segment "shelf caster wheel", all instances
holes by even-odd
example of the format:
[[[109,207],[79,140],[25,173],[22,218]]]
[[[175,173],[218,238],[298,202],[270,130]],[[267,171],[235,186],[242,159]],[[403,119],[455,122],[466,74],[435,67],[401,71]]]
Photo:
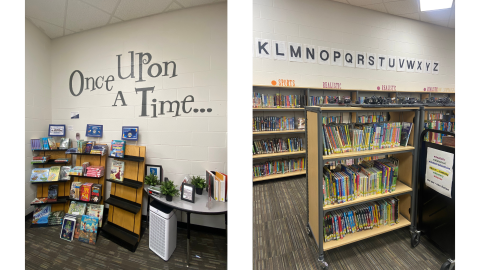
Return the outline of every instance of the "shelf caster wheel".
[[[306,228],[308,236],[313,237],[313,234],[309,226],[306,227]]]
[[[328,264],[327,262],[323,260],[319,260],[320,264],[322,270],[328,270]]]
[[[411,239],[411,244],[412,248],[415,248],[420,242],[420,232],[414,232],[413,234],[412,232]]]
[[[449,260],[442,265],[440,269],[441,270],[452,270],[456,267],[454,267],[455,265],[454,261],[453,261],[449,259]]]

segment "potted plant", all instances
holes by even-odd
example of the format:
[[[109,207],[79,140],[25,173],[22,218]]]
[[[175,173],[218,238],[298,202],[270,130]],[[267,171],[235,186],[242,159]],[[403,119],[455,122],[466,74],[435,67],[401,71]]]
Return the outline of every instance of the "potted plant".
[[[203,187],[204,189],[206,187],[206,183],[205,179],[199,176],[193,176],[192,179],[191,183],[196,187],[196,194],[201,195],[202,195],[203,191]]]
[[[151,174],[146,176],[145,177],[145,181],[143,182],[147,185],[154,186],[159,184],[159,183],[157,175]]]
[[[161,193],[165,195],[166,195],[167,202],[168,201],[172,201],[173,197],[174,196],[178,196],[179,194],[179,190],[178,190],[176,185],[174,185],[173,181],[168,180],[168,178],[165,178],[165,181],[160,185]]]

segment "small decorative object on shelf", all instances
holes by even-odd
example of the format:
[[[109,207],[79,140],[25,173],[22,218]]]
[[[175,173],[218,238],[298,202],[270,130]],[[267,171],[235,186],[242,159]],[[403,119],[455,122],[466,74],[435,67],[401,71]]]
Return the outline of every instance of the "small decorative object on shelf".
[[[174,196],[178,196],[179,194],[179,190],[177,189],[177,185],[174,185],[173,181],[168,180],[168,178],[165,178],[165,181],[161,183],[160,190],[161,188],[162,195],[163,193],[166,197],[167,201],[172,201],[173,197]]]
[[[203,178],[199,176],[193,176],[191,181],[192,185],[194,185],[196,190],[196,194],[201,195],[202,195],[203,191],[203,190],[206,186],[206,180]]]
[[[49,126],[49,131],[48,136],[52,136],[65,137],[65,125],[51,124]]]
[[[87,124],[86,133],[86,137],[102,137],[103,135],[103,125],[101,125]]]
[[[137,126],[123,126],[122,129],[122,140],[133,140],[137,141],[138,139],[139,131],[139,127]]]
[[[195,191],[194,193],[195,186],[191,184],[186,183],[182,183],[181,196],[181,200],[184,200],[193,203],[195,202]]]

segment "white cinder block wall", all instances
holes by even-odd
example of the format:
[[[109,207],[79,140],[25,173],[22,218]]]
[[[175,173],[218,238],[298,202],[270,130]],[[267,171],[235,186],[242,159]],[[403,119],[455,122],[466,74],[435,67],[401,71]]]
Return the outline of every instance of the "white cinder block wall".
[[[253,11],[253,32],[252,47],[254,38],[261,38],[348,50],[423,59],[436,60],[440,62],[440,71],[438,75],[389,71],[332,66],[308,63],[303,63],[257,58],[254,53],[253,78],[253,84],[270,85],[272,80],[295,80],[295,86],[322,87],[322,82],[339,82],[343,89],[377,89],[377,86],[388,85],[395,85],[397,90],[410,90],[421,91],[428,87],[439,87],[439,90],[454,91],[455,79],[455,30],[448,28],[387,14],[346,4],[329,1],[311,0],[254,0]]]
[[[67,130],[67,136],[75,141],[75,133],[80,133],[82,139],[86,139],[85,134],[87,124],[102,124],[104,129],[104,136],[97,141],[110,144],[111,140],[121,139],[121,128],[128,125],[139,126],[140,133],[137,145],[147,146],[147,164],[163,165],[164,175],[180,186],[185,175],[200,175],[205,177],[205,169],[216,170],[227,173],[227,11],[227,3],[220,3],[181,10],[115,24],[67,36],[52,40],[51,78],[52,86],[51,100],[52,106],[51,118],[54,123],[73,126],[73,131]],[[113,75],[114,81],[109,83],[111,90],[107,92],[105,82],[102,88],[94,90],[85,90],[77,97],[71,94],[69,88],[70,75],[76,70],[81,71],[84,77],[97,77],[102,76],[105,81],[109,75]],[[186,103],[186,112],[192,107],[191,113],[184,113],[180,105],[179,116],[175,117],[175,113],[166,113],[153,118],[152,100],[156,98],[157,114],[161,113],[159,101],[182,101],[189,95],[194,96],[194,102]],[[138,55],[135,55],[134,74],[135,78],[120,79],[117,70],[117,55],[121,55],[121,71],[123,78],[130,73],[130,51],[148,53],[152,56],[151,63],[143,65],[143,82],[139,82],[139,66]],[[225,228],[224,216],[204,216],[192,215],[192,223],[212,227]],[[154,87],[154,91],[147,93],[147,116],[142,117],[142,92],[135,93],[135,88]],[[153,63],[160,63],[163,69],[162,75],[155,78],[148,76],[148,67]],[[177,77],[172,77],[173,65],[169,65],[168,70],[169,76],[163,76],[165,72],[164,62],[175,61]],[[122,91],[127,106],[123,106],[120,100],[114,105],[118,91]],[[77,72],[72,86],[77,94],[80,86],[80,80]],[[194,108],[211,108],[212,112],[194,113]],[[77,111],[81,114],[79,119],[70,119],[70,113]],[[110,184],[108,182],[105,193],[110,195]],[[154,67],[151,73],[156,74],[158,68]],[[146,214],[145,206],[142,214]],[[185,214],[182,221],[186,221]]]
[[[32,154],[30,143],[30,138],[38,138],[47,136],[48,124],[51,123],[51,79],[50,73],[51,53],[51,40],[33,24],[29,21],[25,19],[25,216],[34,210],[30,204],[36,196],[36,185],[30,184],[31,171],[35,167],[31,166]]]

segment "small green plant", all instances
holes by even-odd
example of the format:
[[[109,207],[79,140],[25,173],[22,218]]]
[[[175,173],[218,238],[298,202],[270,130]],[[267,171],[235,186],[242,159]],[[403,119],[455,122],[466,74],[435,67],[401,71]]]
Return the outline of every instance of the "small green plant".
[[[165,180],[160,186],[161,192],[162,194],[172,196],[172,197],[180,195],[179,194],[179,190],[177,189],[177,185],[174,185],[173,181],[167,180]]]
[[[197,188],[202,188],[202,189],[206,187],[206,180],[203,178],[199,176],[193,176],[192,179],[191,183]]]
[[[145,179],[144,183],[147,185],[153,186],[158,185],[159,182],[158,179],[157,175],[151,174],[146,176],[145,175]]]

